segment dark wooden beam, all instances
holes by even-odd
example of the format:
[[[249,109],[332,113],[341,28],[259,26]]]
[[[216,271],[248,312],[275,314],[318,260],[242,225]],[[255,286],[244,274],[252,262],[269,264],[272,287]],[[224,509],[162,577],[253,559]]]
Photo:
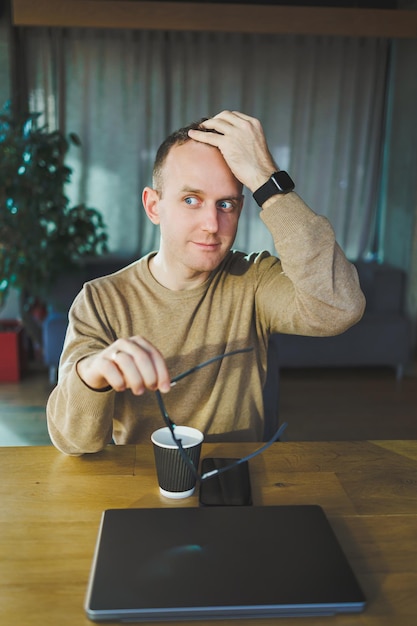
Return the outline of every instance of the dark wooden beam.
[[[124,0],[13,0],[13,24],[19,26],[91,27],[96,28],[124,28],[160,30],[232,32],[323,35],[364,37],[417,38],[417,11],[401,10],[313,7],[258,5],[219,3],[160,2]]]

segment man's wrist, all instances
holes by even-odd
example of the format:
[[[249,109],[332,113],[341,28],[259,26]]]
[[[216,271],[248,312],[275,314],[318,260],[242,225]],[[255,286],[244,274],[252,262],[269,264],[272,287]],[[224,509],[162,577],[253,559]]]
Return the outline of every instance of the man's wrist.
[[[271,197],[288,193],[294,189],[295,185],[293,181],[288,174],[288,173],[282,170],[277,170],[258,188],[253,192],[253,196],[258,205],[262,207]]]
[[[272,166],[256,173],[253,180],[249,186],[248,184],[248,188],[254,193],[263,185],[267,182],[270,178],[278,169],[276,166]]]
[[[112,388],[107,382],[103,377],[102,379],[103,383],[102,387],[99,383],[96,387],[90,384],[86,381],[86,372],[82,370],[89,366],[87,361],[89,357],[83,357],[77,362],[76,367],[76,371],[78,376],[80,380],[86,387],[92,391],[97,392],[105,392],[111,390]]]

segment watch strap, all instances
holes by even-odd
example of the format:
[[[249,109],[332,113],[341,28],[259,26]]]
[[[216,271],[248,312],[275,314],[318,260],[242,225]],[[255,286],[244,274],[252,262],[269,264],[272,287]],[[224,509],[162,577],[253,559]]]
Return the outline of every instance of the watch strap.
[[[293,190],[295,186],[294,182],[286,171],[281,170],[273,173],[266,183],[265,183],[253,193],[253,197],[260,207],[271,197],[278,194],[285,194]]]

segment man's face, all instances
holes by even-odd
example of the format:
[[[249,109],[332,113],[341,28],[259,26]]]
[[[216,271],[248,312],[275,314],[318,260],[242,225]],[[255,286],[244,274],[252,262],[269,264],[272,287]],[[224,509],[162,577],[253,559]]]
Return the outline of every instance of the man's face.
[[[155,206],[157,218],[152,220],[160,225],[161,239],[159,255],[168,270],[176,273],[178,278],[205,280],[208,276],[223,260],[233,244],[243,203],[242,185],[233,175],[218,149],[195,141],[191,140],[183,144],[172,148],[167,156],[162,172],[162,188]]]

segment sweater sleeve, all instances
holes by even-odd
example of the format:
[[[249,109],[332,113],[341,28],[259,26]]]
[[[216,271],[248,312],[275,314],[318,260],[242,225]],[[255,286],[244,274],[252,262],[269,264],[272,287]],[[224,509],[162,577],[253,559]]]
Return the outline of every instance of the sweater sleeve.
[[[103,312],[97,315],[98,300],[94,301],[93,292],[87,284],[75,300],[69,312],[69,324],[60,361],[58,384],[51,393],[47,405],[47,418],[49,434],[54,445],[61,451],[70,455],[79,455],[85,453],[96,452],[102,449],[111,441],[115,394],[114,390],[97,391],[90,389],[79,377],[76,368],[77,362],[88,354],[102,349],[114,341],[111,330],[102,323],[99,329],[97,325],[99,319],[104,320]]]
[[[292,192],[283,196],[276,196],[276,200],[261,211],[261,217],[273,236],[276,248],[280,258],[281,266],[278,278],[276,269],[263,275],[257,295],[258,301],[257,311],[266,316],[264,322],[271,332],[277,332],[315,336],[328,336],[340,334],[362,318],[365,306],[365,299],[360,287],[356,268],[348,260],[335,239],[333,228],[327,218],[317,215],[302,201],[296,193]]]

